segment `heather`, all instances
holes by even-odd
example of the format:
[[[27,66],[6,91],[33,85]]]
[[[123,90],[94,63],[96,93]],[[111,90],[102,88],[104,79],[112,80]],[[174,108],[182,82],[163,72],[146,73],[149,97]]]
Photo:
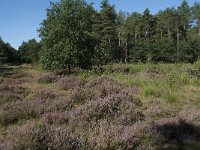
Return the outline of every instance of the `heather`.
[[[197,65],[181,64],[129,64],[125,65],[119,64],[114,65],[104,66],[104,71],[97,71],[97,69],[78,71],[69,75],[60,74],[48,72],[38,69],[38,66],[24,65],[15,68],[14,72],[8,68],[9,76],[6,72],[1,76],[0,85],[0,149],[13,150],[32,149],[30,150],[51,149],[59,150],[64,149],[92,149],[118,149],[122,150],[133,149],[141,150],[180,149],[196,150],[200,148],[200,131],[200,114],[199,79],[196,73]],[[129,70],[127,73],[123,70]]]

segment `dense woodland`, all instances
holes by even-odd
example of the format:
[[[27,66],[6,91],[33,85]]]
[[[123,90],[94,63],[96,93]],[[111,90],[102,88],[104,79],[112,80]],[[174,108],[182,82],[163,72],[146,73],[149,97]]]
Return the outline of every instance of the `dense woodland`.
[[[89,69],[93,66],[98,66],[110,63],[131,63],[140,62],[145,63],[149,62],[154,63],[160,62],[169,63],[188,62],[192,63],[197,60],[200,55],[200,3],[196,2],[190,7],[187,1],[185,0],[176,8],[175,7],[167,8],[154,15],[146,8],[143,13],[134,12],[130,13],[121,11],[117,12],[114,6],[109,4],[108,0],[102,0],[100,10],[95,10],[92,4],[88,4],[83,0],[62,0],[59,2],[50,4],[50,6],[47,10],[47,15],[46,19],[42,21],[41,26],[38,32],[41,38],[41,42],[38,42],[34,39],[22,43],[17,52],[14,48],[0,40],[0,63],[7,63],[19,62],[28,63],[41,63],[44,69],[52,70],[59,69],[64,69],[68,68],[70,70],[75,67],[79,67],[83,69]]]

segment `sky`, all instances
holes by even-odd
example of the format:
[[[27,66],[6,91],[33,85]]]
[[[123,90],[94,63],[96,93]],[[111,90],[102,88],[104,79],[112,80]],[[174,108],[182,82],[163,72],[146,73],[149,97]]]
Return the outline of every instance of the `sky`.
[[[40,24],[46,17],[46,9],[49,8],[50,4],[50,0],[5,0],[1,0],[0,5],[0,37],[6,42],[10,43],[14,48],[18,49],[22,42],[34,38],[38,41],[40,41],[37,30],[40,26]],[[156,13],[160,10],[162,10],[168,7],[172,7],[172,6],[176,7],[180,4],[182,0],[109,0],[110,4],[115,5],[115,7],[117,11],[121,10],[126,12],[130,12],[136,11],[141,13],[145,10],[143,9],[149,8],[152,14]],[[93,2],[96,9],[100,9],[99,8],[101,1],[102,0],[86,0],[88,3]],[[188,2],[191,6],[195,1],[200,2],[200,0],[188,0]],[[60,1],[58,0],[51,0],[53,2]]]

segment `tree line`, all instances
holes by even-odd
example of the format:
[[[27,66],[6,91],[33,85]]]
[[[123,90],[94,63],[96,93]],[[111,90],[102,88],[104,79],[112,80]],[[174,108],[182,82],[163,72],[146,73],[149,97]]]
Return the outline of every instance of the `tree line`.
[[[144,63],[149,62],[155,63],[160,62],[169,63],[188,62],[192,63],[197,60],[200,55],[200,3],[196,2],[190,7],[187,1],[185,0],[176,8],[175,7],[167,8],[154,15],[146,8],[143,13],[135,12],[131,13],[116,11],[114,5],[110,5],[108,0],[102,0],[100,10],[95,10],[93,4],[89,4],[82,0],[62,0],[59,2],[50,4],[50,6],[47,10],[47,18],[41,23],[41,27],[38,31],[41,38],[41,42],[37,43],[34,39],[27,42],[23,42],[18,51],[18,55],[23,62],[40,62],[44,69],[56,70],[57,69],[64,69],[68,68],[70,70],[75,67],[79,67],[84,69],[88,69],[92,67],[110,63],[131,63],[140,62]]]
[[[17,52],[9,43],[5,43],[0,36],[0,64],[8,63],[12,63],[17,62],[18,57],[19,59]]]
[[[41,47],[41,43],[36,41],[35,39],[32,39],[26,42],[22,42],[21,46],[17,50],[10,45],[11,44],[4,42],[0,37],[0,65],[3,64],[12,64],[29,63],[38,63],[40,58]]]

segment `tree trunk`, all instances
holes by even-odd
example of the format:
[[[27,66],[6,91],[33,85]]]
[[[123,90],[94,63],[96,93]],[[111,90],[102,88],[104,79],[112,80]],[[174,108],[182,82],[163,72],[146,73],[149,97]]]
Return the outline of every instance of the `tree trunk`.
[[[68,71],[70,75],[71,73],[71,66],[72,65],[68,64]]]
[[[121,32],[119,30],[119,49],[121,46]]]
[[[179,51],[179,47],[180,41],[179,34],[179,30],[177,26],[177,56],[179,61],[179,54],[180,56]]]
[[[199,37],[200,35],[200,20],[199,22]]]
[[[171,33],[169,27],[168,30],[168,39],[172,38],[170,37]]]
[[[127,63],[128,51],[128,43],[126,39],[126,43],[125,56],[125,63]]]
[[[111,41],[110,36],[108,40],[109,46],[110,49],[111,47]]]
[[[186,39],[186,25],[184,24],[183,36],[183,40],[185,43]]]
[[[136,43],[137,40],[137,34],[135,30],[134,35],[134,39]]]
[[[200,35],[200,26],[199,28],[199,37]]]

